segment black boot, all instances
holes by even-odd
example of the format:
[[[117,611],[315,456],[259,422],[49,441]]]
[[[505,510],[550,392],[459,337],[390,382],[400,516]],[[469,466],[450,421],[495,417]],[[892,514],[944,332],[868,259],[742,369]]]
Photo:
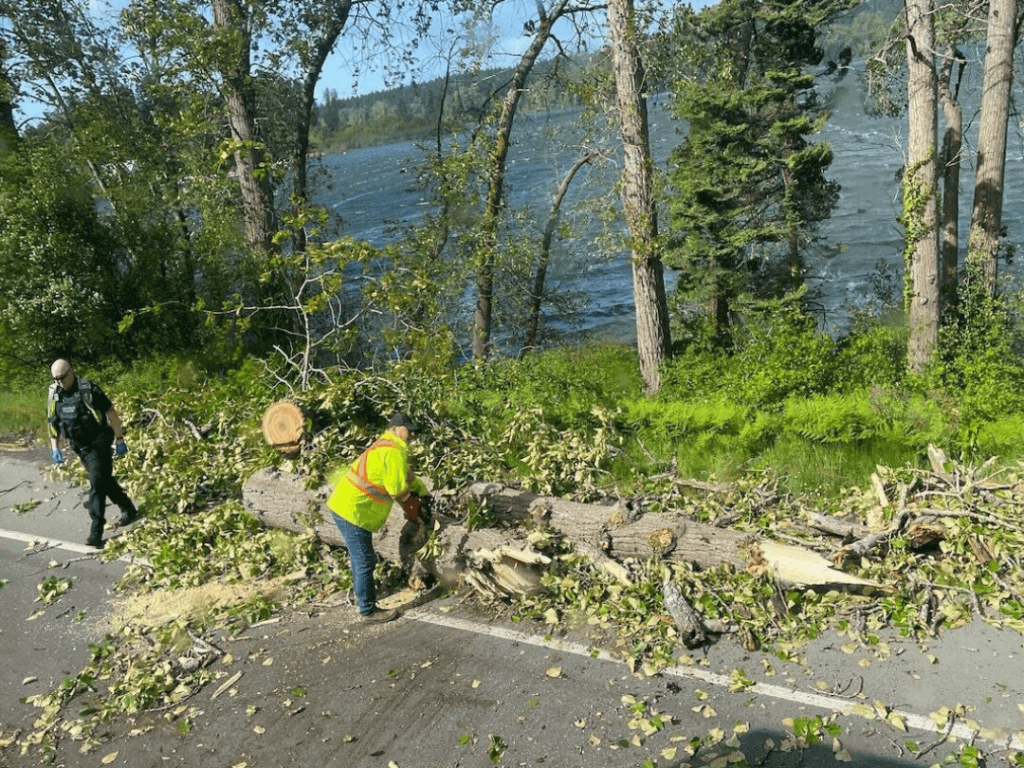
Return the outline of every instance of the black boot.
[[[130,525],[139,518],[139,513],[136,507],[133,505],[122,509],[122,513],[118,523],[118,527],[124,527]]]

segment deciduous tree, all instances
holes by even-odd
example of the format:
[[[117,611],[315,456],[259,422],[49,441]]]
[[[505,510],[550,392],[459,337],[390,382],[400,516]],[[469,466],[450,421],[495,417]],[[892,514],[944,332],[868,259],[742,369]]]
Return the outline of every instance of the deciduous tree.
[[[937,350],[940,303],[939,298],[938,160],[937,129],[938,82],[935,64],[935,47],[934,6],[932,0],[905,0],[908,107],[908,146],[903,181],[903,222],[906,232],[907,269],[905,294],[907,298],[909,319],[908,368],[913,372],[922,372]]]
[[[597,157],[598,152],[588,152],[576,160],[566,173],[556,189],[542,239],[540,250],[536,262],[533,278],[533,285],[529,299],[529,309],[526,321],[525,342],[520,354],[521,357],[530,352],[534,351],[537,345],[542,301],[545,291],[545,283],[550,260],[551,248],[560,214],[561,205],[575,176],[582,167]]]
[[[654,171],[651,157],[644,68],[640,53],[639,34],[632,0],[610,0],[608,7],[608,26],[616,88],[617,116],[623,147],[624,161],[621,182],[621,195],[632,257],[633,287],[640,369],[649,395],[660,389],[660,367],[670,354],[670,336],[666,293],[658,234],[657,211],[654,187]]]
[[[992,296],[996,294],[997,257],[1001,233],[1007,133],[1014,65],[1013,56],[1018,38],[1018,0],[990,0],[986,38],[986,51],[977,146],[975,186],[968,250],[968,265],[982,281],[986,295]]]
[[[276,226],[271,175],[257,128],[256,97],[251,66],[252,30],[254,25],[249,16],[248,5],[236,0],[212,0],[213,20],[210,41],[194,40],[195,50],[205,52],[204,61],[219,76],[220,94],[226,104],[231,142],[229,147],[235,161],[235,169],[240,186],[246,232],[250,247],[257,251],[270,251]]]
[[[57,147],[29,139],[0,162],[0,272],[4,275],[0,297],[0,326],[4,331],[0,351],[40,365],[56,353],[88,360],[121,352],[115,330],[119,316],[116,286],[118,275],[114,232],[97,217],[88,184],[88,178],[69,156]]]
[[[904,176],[904,215],[908,257],[905,281],[910,329],[908,368],[922,371],[937,346],[939,325],[947,320],[946,307],[952,307],[955,295],[965,287],[980,288],[980,295],[992,297],[996,291],[996,270],[1002,214],[1002,198],[1009,99],[1012,80],[1012,54],[1018,38],[1016,2],[964,0],[939,7],[924,0],[906,0],[901,25],[871,60],[871,96],[889,113],[901,112],[902,66],[906,67],[908,126],[908,158]],[[968,60],[960,50],[983,35],[986,39],[984,73],[978,136],[974,202],[967,248],[967,272],[959,276],[959,182],[963,151],[959,82]],[[942,179],[941,219],[936,222],[938,245],[932,246],[930,211],[939,206],[937,183]],[[937,145],[938,116],[931,88],[937,87],[945,125],[941,151]],[[931,182],[930,157],[935,157],[942,169]],[[931,285],[933,271],[938,271],[938,301]],[[969,307],[965,321],[974,322]],[[929,194],[926,187],[933,182],[936,186]],[[923,208],[930,194],[933,203]],[[978,22],[987,15],[987,25]],[[988,322],[983,312],[979,322]],[[940,262],[933,270],[932,259]],[[899,60],[892,54],[901,51]]]
[[[546,10],[542,2],[537,3],[538,19],[534,26],[530,44],[520,58],[502,97],[483,173],[486,184],[483,209],[476,249],[477,270],[472,347],[474,358],[483,359],[487,357],[491,341],[494,292],[495,253],[499,245],[499,229],[504,202],[507,162],[515,116],[529,75],[545,46],[551,37],[554,24],[565,14],[570,5],[569,0],[554,0]]]

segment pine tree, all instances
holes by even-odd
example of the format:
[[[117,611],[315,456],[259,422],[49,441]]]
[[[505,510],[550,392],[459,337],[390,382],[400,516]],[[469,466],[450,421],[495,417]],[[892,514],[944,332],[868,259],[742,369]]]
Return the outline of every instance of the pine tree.
[[[803,286],[804,256],[818,223],[828,218],[838,201],[839,185],[825,177],[833,156],[828,144],[809,141],[827,119],[815,89],[815,76],[807,70],[823,61],[823,50],[816,45],[817,29],[852,5],[845,0],[802,2],[726,0],[686,20],[680,31],[689,51],[704,51],[693,76],[680,79],[674,90],[673,114],[687,124],[687,138],[670,156],[668,211],[671,243],[664,262],[680,271],[678,295],[705,300],[716,334],[727,334],[735,298],[747,292],[760,296],[782,296]]]

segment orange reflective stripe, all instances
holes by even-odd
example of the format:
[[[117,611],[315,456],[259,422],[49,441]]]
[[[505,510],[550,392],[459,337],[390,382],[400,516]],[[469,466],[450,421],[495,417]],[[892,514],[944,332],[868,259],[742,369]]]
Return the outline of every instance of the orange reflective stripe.
[[[397,444],[389,440],[379,439],[361,455],[355,465],[349,469],[344,478],[361,492],[369,496],[378,502],[383,503],[390,501],[391,497],[387,490],[369,480],[366,467],[368,454],[375,449],[388,447],[399,448]]]
[[[385,489],[375,485],[368,481],[361,479],[351,468],[345,476],[345,479],[357,489],[366,495],[381,503],[387,502],[390,498]]]

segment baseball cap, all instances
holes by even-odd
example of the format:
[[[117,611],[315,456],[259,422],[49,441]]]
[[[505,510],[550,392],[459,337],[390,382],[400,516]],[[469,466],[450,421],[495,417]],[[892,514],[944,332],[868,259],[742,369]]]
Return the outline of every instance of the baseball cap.
[[[394,412],[388,423],[388,428],[403,427],[414,433],[419,431],[419,426],[406,415],[400,412]]]

